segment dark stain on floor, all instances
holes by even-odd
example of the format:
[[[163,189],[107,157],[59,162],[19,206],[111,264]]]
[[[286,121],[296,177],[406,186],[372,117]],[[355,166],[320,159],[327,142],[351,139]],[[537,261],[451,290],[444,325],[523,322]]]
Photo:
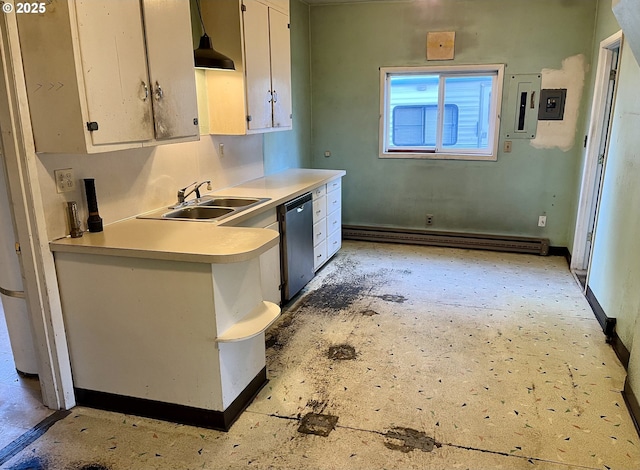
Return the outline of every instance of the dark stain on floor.
[[[334,360],[351,360],[356,359],[357,354],[354,347],[350,345],[345,344],[338,345],[329,347],[328,354],[328,358]]]
[[[331,431],[335,429],[338,420],[338,416],[313,413],[308,413],[302,417],[298,432],[306,434],[312,434],[327,437]]]
[[[426,435],[424,432],[415,430],[410,428],[394,427],[385,433],[385,440],[384,445],[391,450],[407,453],[414,450],[420,450],[424,452],[432,452],[434,448],[438,448],[442,446],[434,439]]]
[[[77,470],[109,470],[109,468],[103,465],[99,464],[84,464],[81,466],[77,467]]]
[[[362,315],[366,316],[370,316],[379,315],[379,313],[371,309],[366,309],[361,312]]]
[[[377,296],[377,297],[385,301],[389,302],[400,303],[404,303],[407,299],[403,296],[402,295],[398,295],[384,294],[385,295]]]
[[[35,456],[21,461],[10,467],[8,470],[46,470],[49,468],[47,460],[37,456]]]
[[[319,414],[323,413],[326,408],[327,408],[328,404],[326,401],[314,399],[307,400],[306,407],[313,409],[313,413]]]
[[[267,330],[265,338],[265,346],[267,349],[272,348],[275,350],[280,350],[284,348],[297,329],[293,328],[294,318],[292,314],[283,314],[280,321],[276,323]]]
[[[362,279],[355,279],[351,281],[336,283],[332,280],[325,280],[321,287],[309,293],[304,300],[304,306],[321,310],[325,313],[338,313],[343,310],[349,309],[353,303],[364,296],[369,289],[362,281]]]

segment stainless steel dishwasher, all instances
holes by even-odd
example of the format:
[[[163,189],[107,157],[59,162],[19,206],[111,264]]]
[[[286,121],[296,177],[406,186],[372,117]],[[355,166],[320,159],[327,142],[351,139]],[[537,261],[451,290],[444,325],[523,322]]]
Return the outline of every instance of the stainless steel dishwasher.
[[[283,304],[297,294],[314,276],[314,265],[312,193],[307,193],[278,207],[281,236],[282,300]]]

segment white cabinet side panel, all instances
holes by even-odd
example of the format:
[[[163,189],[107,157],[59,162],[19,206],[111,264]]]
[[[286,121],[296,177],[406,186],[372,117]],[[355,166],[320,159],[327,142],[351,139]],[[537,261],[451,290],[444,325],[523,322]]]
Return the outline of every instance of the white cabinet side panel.
[[[288,16],[273,9],[269,9],[271,57],[271,70],[273,97],[273,126],[276,128],[291,128],[292,126],[291,69],[290,38],[289,20]]]
[[[160,140],[165,139],[198,136],[200,131],[194,121],[198,117],[194,70],[193,49],[189,3],[182,0],[143,0],[143,7],[150,80],[151,86],[156,139]]]
[[[233,401],[247,386],[265,366],[265,335],[263,333],[254,337],[244,341],[225,343],[220,343],[220,367],[222,387],[223,407],[226,409]]]
[[[88,121],[98,122],[98,129],[91,133],[93,145],[114,143],[146,141],[153,138],[153,131],[150,99],[145,99],[145,85],[148,86],[148,79],[143,28],[139,2],[114,2],[110,0],[77,0],[76,7],[79,39],[82,65],[88,109]]]
[[[260,265],[259,256],[246,262],[225,264],[210,264],[213,277],[217,335],[222,335],[227,330],[248,314],[262,302],[262,298],[260,274]]]
[[[243,14],[245,45],[245,62],[247,103],[248,113],[251,117],[247,127],[251,130],[272,128],[271,87],[269,39],[269,14],[267,6],[252,0],[243,0],[247,10]]]
[[[260,256],[261,280],[263,298],[280,306],[281,300],[281,293],[280,289],[281,281],[280,250],[280,245],[278,244]],[[277,222],[265,228],[271,229],[277,232],[279,231],[279,225]]]
[[[56,263],[64,318],[71,359],[75,387],[214,410],[223,410],[218,351],[215,346],[215,317],[210,265],[206,264],[162,261],[67,253],[56,253]]]

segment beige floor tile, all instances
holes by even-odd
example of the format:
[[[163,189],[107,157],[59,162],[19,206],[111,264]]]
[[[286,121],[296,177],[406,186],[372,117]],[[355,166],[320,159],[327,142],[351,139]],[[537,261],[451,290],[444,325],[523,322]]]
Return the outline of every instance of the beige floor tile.
[[[100,464],[112,470],[125,469],[257,468],[262,469],[548,469],[640,469],[640,442],[620,394],[626,373],[619,363],[562,258],[356,242],[345,242],[343,250],[322,270],[267,335],[267,368],[270,381],[228,433],[219,432],[79,407],[4,467],[39,458],[46,468],[78,468],[86,464]],[[326,437],[299,433],[300,417],[312,412],[338,416],[337,427]],[[331,346],[352,345],[356,358],[340,361],[329,356]]]

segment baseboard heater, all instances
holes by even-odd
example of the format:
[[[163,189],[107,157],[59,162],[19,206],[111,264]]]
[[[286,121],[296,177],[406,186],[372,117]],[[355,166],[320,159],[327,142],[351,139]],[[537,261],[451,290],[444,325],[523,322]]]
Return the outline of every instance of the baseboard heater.
[[[549,254],[549,239],[543,238],[517,237],[493,235],[406,229],[368,226],[361,226],[343,225],[342,230],[343,239],[396,243],[436,246],[456,248],[489,250],[521,253],[536,254],[545,256]]]

